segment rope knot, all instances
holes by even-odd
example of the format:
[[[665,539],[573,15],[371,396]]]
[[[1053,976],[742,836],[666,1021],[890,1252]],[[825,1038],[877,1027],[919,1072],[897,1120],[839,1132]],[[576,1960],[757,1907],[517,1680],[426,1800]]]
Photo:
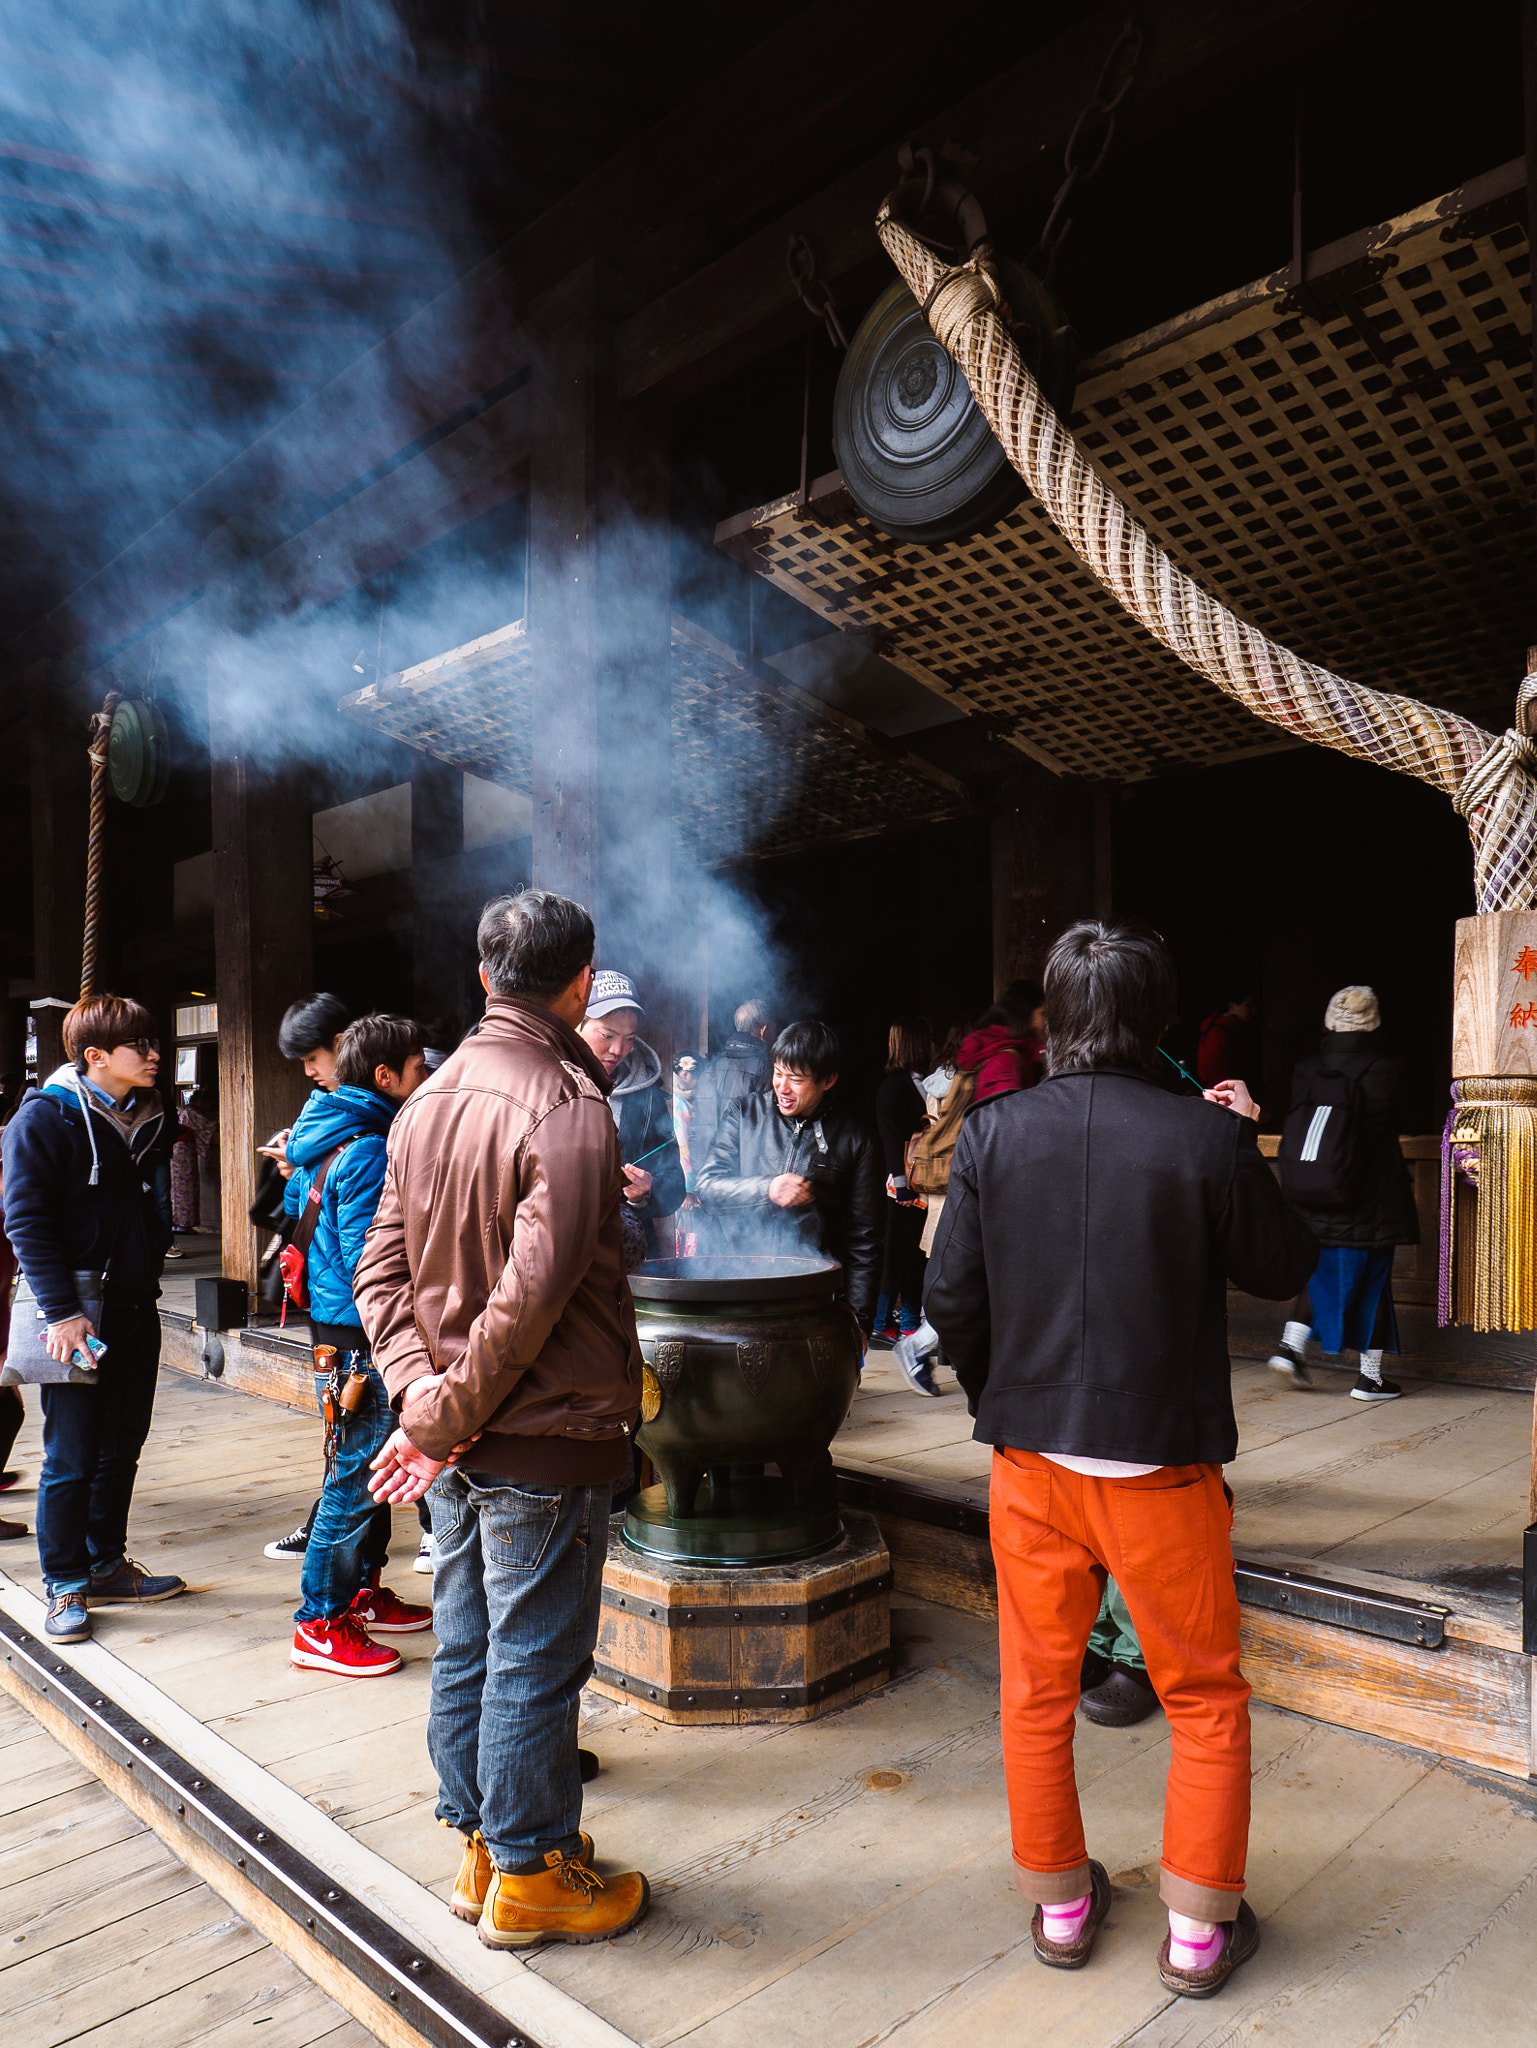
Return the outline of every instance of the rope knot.
[[[1523,734],[1512,727],[1505,730],[1465,774],[1452,800],[1454,810],[1465,818],[1470,817],[1473,809],[1490,801],[1502,784],[1525,777],[1537,768],[1537,740]]]
[[[995,310],[1003,304],[1003,292],[994,270],[990,252],[979,251],[964,267],[949,271],[930,291],[923,303],[922,310],[938,340],[949,352],[954,350],[964,329],[981,314]]]

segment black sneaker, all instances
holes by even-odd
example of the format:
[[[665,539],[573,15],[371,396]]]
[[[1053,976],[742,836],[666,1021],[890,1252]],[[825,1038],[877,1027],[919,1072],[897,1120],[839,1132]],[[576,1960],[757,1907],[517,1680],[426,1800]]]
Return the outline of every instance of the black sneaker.
[[[1368,1402],[1393,1400],[1401,1397],[1403,1390],[1398,1384],[1386,1379],[1371,1379],[1362,1372],[1349,1392],[1352,1399]]]
[[[76,1591],[58,1595],[51,1599],[44,1624],[46,1639],[57,1644],[74,1644],[88,1640],[93,1632],[84,1592]]]
[[[268,1558],[277,1560],[302,1559],[307,1551],[309,1531],[307,1524],[298,1527],[290,1535],[267,1544],[264,1548],[263,1555]]]
[[[1305,1387],[1313,1384],[1302,1354],[1283,1341],[1267,1361],[1273,1370],[1287,1375],[1294,1386]]]

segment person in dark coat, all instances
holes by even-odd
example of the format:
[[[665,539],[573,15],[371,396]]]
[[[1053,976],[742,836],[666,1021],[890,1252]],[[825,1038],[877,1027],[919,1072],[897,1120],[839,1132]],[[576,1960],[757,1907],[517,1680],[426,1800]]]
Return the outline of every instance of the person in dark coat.
[[[83,1642],[92,1632],[90,1609],[107,1604],[163,1601],[187,1590],[175,1574],[151,1575],[126,1555],[128,1524],[140,1453],[152,1420],[160,1351],[159,1281],[171,1233],[154,1200],[153,1177],[169,1121],[155,1084],[160,1057],[154,1019],[137,1002],[106,994],[76,1003],[63,1020],[65,1063],[22,1102],[4,1129],[5,1226],[23,1276],[46,1320],[47,1349],[63,1362],[95,1335],[105,1346],[96,1386],[59,1382],[40,1387],[45,1456],[37,1495],[37,1534],[48,1605],[44,1634],[55,1643]],[[98,1330],[82,1304],[77,1275],[106,1272]]]
[[[760,1092],[770,1085],[771,1045],[775,1033],[769,1005],[757,998],[740,1004],[734,1014],[734,1031],[703,1065],[695,1087],[691,1118],[691,1154],[697,1162],[707,1158],[726,1104]]]
[[[1285,1202],[1256,1141],[1255,1104],[1237,1082],[1192,1099],[1165,1091],[1150,1071],[1175,1006],[1174,967],[1158,935],[1141,927],[1085,921],[1067,929],[1045,970],[1050,1071],[1040,1084],[974,1105],[962,1126],[931,1263],[926,1309],[968,1397],[977,1439],[993,1446],[990,1516],[999,1597],[1004,1753],[1017,1887],[1038,1906],[1031,1931],[1038,1958],[1057,1968],[1083,1965],[1112,1898],[1104,1867],[1089,1860],[1072,1768],[1072,1729],[1086,1647],[1109,1575],[1119,1587],[1170,1724],[1171,1758],[1163,1837],[1161,1894],[1171,1917],[1159,1971],[1169,1991],[1206,1996],[1258,1947],[1258,1923],[1243,1898],[1250,1801],[1249,1687],[1242,1675],[1227,1493],[1220,1468],[1238,1449],[1225,1326],[1228,1283],[1273,1300],[1287,1297],[1312,1268],[1317,1244]]]
[[[1327,1355],[1356,1350],[1360,1368],[1350,1396],[1367,1403],[1400,1398],[1402,1386],[1382,1376],[1382,1355],[1399,1351],[1391,1276],[1396,1246],[1418,1243],[1419,1227],[1412,1183],[1399,1143],[1403,1089],[1403,1065],[1382,1048],[1380,1004],[1372,988],[1354,984],[1341,989],[1329,1000],[1320,1052],[1298,1063],[1293,1076],[1292,1104],[1310,1100],[1309,1084],[1318,1077],[1344,1074],[1354,1079],[1360,1106],[1360,1158],[1353,1197],[1347,1209],[1316,1209],[1300,1198],[1293,1202],[1322,1245],[1317,1267],[1293,1307],[1270,1365],[1302,1387],[1310,1383],[1304,1355],[1313,1336]]]
[[[882,1175],[877,1140],[833,1099],[842,1052],[835,1031],[817,1020],[786,1026],[773,1046],[772,1089],[731,1101],[724,1111],[711,1151],[698,1175],[698,1191],[708,1211],[719,1219],[733,1251],[835,1257],[843,1267],[843,1294],[867,1339],[873,1327],[882,1248]]]
[[[635,984],[627,975],[606,969],[595,974],[586,1014],[579,1031],[612,1081],[610,1105],[618,1131],[626,1185],[625,1198],[633,1217],[644,1227],[648,1244],[654,1250],[653,1224],[680,1209],[687,1189],[659,1054],[637,1035],[643,1010]]]
[[[905,1158],[908,1140],[925,1126],[926,1104],[922,1083],[933,1054],[933,1032],[927,1018],[911,1016],[898,1019],[889,1029],[887,1066],[876,1094],[876,1121],[887,1171],[883,1265],[875,1319],[875,1335],[895,1340],[914,1334],[919,1327],[925,1259],[920,1247],[926,1211],[922,1199],[909,1188]]]

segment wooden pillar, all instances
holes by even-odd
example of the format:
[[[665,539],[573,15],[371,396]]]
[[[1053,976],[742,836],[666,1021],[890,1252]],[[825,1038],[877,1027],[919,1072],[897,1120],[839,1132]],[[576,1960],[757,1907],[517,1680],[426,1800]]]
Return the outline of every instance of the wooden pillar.
[[[678,975],[671,803],[671,572],[665,420],[615,400],[611,372],[611,326],[603,307],[601,266],[589,261],[549,292],[529,322],[539,348],[531,450],[529,624],[533,664],[533,881],[587,904],[598,928],[598,964],[623,969],[639,982],[647,1003],[648,1029],[671,1046]]]
[[[413,761],[411,783],[412,932],[413,936],[413,1010],[419,1020],[445,1020],[461,1032],[468,1021],[469,978],[473,965],[473,923],[455,891],[448,903],[444,899],[444,873],[457,875],[464,844],[463,772],[419,754]],[[448,1050],[458,1037],[448,1033]],[[454,862],[450,871],[436,864]]]
[[[66,1009],[79,997],[89,805],[88,728],[90,709],[83,694],[53,662],[38,662],[29,675],[29,728],[34,932],[33,1011],[37,1030],[39,1079],[44,1079],[62,1060],[62,1021]]]
[[[305,771],[269,765],[263,758],[260,695],[244,669],[239,639],[216,629],[207,669],[215,868],[215,945],[219,1040],[223,1272],[252,1285],[257,1274],[257,1241],[247,1213],[257,1179],[255,1148],[276,1130],[291,1123],[309,1088],[301,1069],[278,1051],[277,1028],[288,1003],[313,990],[313,884],[310,792]]]
[[[1041,978],[1050,948],[1064,927],[1074,919],[1095,914],[1109,890],[1108,853],[1097,859],[1095,798],[1080,785],[1065,782],[1042,770],[1023,769],[1004,784],[992,822],[993,930],[993,977],[995,994],[1017,977]]]

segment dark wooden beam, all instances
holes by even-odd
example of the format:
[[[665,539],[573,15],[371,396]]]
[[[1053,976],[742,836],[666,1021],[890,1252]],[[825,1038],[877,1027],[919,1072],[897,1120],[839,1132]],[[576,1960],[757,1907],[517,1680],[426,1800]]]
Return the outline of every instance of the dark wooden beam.
[[[44,1078],[61,1062],[63,1009],[77,999],[80,986],[89,796],[87,692],[67,685],[48,663],[39,662],[28,677],[32,844],[35,1011],[40,1076]]]
[[[242,642],[232,630],[219,638],[209,664],[208,696],[216,886],[214,920],[219,1039],[223,1272],[252,1286],[257,1276],[258,1245],[247,1211],[254,1196],[258,1145],[292,1121],[309,1087],[298,1066],[280,1053],[276,1033],[286,1005],[313,988],[313,885],[310,794],[306,775],[265,765],[260,737],[262,709],[251,678],[242,672]],[[223,595],[215,592],[210,609],[224,609]]]
[[[835,281],[880,257],[873,224],[880,201],[896,180],[895,133],[890,144],[634,314],[620,331],[618,376],[621,396],[666,402],[708,382],[807,327],[807,317],[786,271],[789,235],[803,232],[813,245],[819,278]],[[1118,114],[1118,146],[1125,147],[1269,70],[1292,61],[1369,7],[1307,0],[1253,0],[1239,9],[1222,0],[1150,0],[1137,12],[1145,39],[1135,84]],[[976,188],[984,202],[1030,176],[1055,175],[1063,148],[1098,70],[1127,17],[1116,0],[924,124],[927,140],[953,139],[980,156]]]
[[[274,610],[321,604],[386,569],[443,534],[528,489],[531,404],[529,388],[523,387],[264,554],[261,569],[266,601]],[[253,531],[267,524],[267,507],[250,524]],[[246,523],[233,521],[231,531],[241,535]]]

